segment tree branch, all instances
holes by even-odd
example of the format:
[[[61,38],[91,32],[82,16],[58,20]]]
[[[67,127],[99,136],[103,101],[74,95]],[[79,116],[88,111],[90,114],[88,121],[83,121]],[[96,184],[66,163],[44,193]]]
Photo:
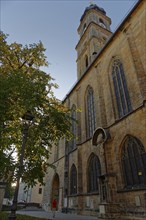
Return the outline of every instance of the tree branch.
[[[13,70],[14,68],[14,67],[11,62],[9,58],[7,56],[6,59],[7,59],[9,63],[12,68]]]

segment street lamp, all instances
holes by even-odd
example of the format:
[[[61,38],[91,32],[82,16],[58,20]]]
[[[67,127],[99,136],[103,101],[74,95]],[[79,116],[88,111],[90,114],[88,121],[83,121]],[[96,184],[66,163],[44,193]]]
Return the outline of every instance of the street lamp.
[[[13,204],[12,204],[10,216],[7,218],[10,220],[16,220],[17,201],[18,197],[19,188],[20,180],[21,177],[23,172],[23,164],[25,149],[26,139],[27,141],[28,130],[33,121],[34,117],[31,113],[32,112],[28,111],[23,115],[22,120],[24,124],[23,131],[23,137],[21,151],[19,163],[19,167],[17,177],[16,186],[14,194]]]

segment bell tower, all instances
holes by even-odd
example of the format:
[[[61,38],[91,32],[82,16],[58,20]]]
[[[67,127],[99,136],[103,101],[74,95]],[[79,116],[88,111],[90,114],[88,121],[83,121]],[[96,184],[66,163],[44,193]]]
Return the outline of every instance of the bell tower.
[[[84,73],[90,65],[97,55],[101,49],[102,49],[106,42],[108,40],[112,33],[110,30],[111,20],[107,15],[106,17],[106,13],[104,9],[99,7],[95,4],[91,4],[90,6],[86,8],[80,20],[80,24],[77,30],[80,37],[79,41],[76,47],[77,55],[77,78],[80,79],[80,78]]]

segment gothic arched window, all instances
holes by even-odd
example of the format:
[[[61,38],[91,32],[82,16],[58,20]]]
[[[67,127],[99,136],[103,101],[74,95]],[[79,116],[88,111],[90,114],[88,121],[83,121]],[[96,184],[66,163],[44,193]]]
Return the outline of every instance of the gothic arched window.
[[[73,150],[76,145],[76,141],[77,129],[77,120],[76,122],[77,118],[76,111],[76,106],[74,105],[73,104],[71,112],[72,124],[71,129],[74,136],[74,137],[71,144],[72,144],[72,148]]]
[[[87,118],[87,138],[90,138],[92,136],[94,131],[96,127],[96,119],[95,114],[94,99],[94,93],[92,88],[90,87],[89,86],[87,91],[86,98],[86,104],[87,116],[86,114]]]
[[[70,192],[71,196],[72,194],[76,194],[77,192],[77,170],[74,164],[73,164],[71,168],[70,177]]]
[[[124,176],[125,182],[125,186],[126,188],[139,187],[146,186],[146,153],[142,144],[137,138],[130,136],[128,136],[124,143],[122,150],[122,163]]]
[[[98,192],[99,189],[98,184],[98,178],[101,174],[101,167],[99,159],[96,155],[93,154],[90,159],[88,167],[88,192]]]
[[[114,86],[114,90],[116,98],[118,113],[120,118],[122,117],[131,111],[132,109],[131,103],[128,90],[125,76],[123,66],[120,60],[118,59],[114,61],[112,68],[112,77]]]

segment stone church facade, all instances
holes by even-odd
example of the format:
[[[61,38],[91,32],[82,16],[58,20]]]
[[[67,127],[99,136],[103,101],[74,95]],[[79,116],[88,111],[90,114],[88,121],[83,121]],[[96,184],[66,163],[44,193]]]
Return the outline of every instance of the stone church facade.
[[[120,216],[128,216],[129,219],[135,217],[138,219],[144,219],[146,215],[146,1],[142,0],[137,2],[133,8],[126,17],[116,31],[113,34],[110,29],[111,20],[103,9],[94,4],[86,8],[80,20],[78,31],[80,38],[76,47],[77,55],[77,82],[67,95],[64,100],[65,105],[71,109],[71,116],[79,122],[77,123],[73,120],[71,129],[76,138],[68,142],[67,140],[60,140],[58,146],[53,146],[50,164],[55,165],[55,169],[49,169],[45,179],[46,183],[44,190],[42,206],[46,210],[51,210],[51,202],[54,197],[58,202],[58,210],[66,211],[86,215],[93,215],[105,218]]]

